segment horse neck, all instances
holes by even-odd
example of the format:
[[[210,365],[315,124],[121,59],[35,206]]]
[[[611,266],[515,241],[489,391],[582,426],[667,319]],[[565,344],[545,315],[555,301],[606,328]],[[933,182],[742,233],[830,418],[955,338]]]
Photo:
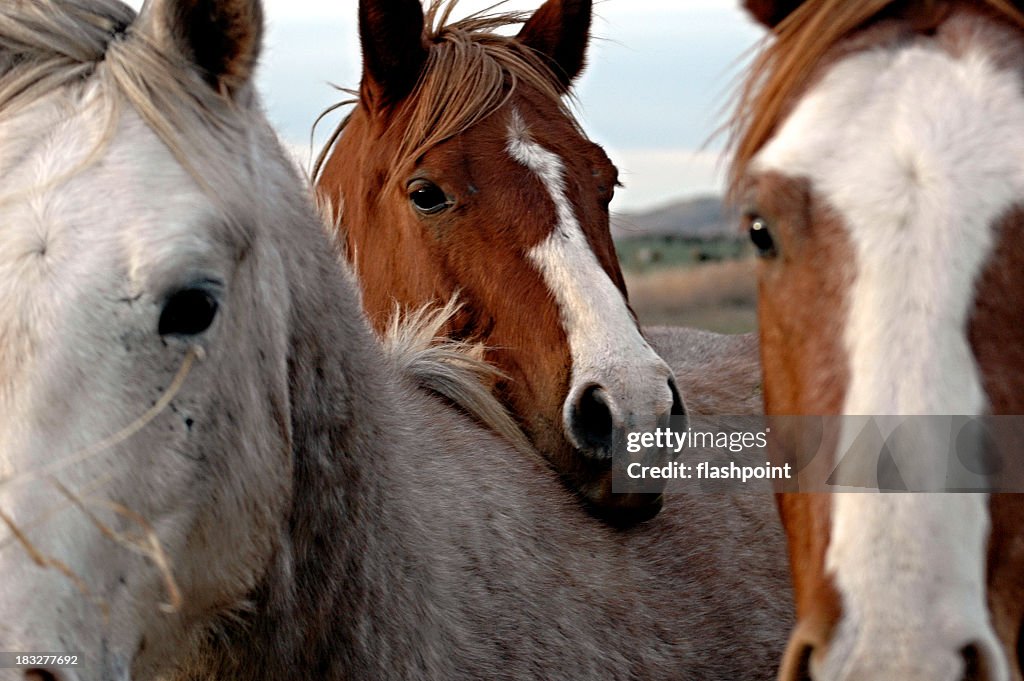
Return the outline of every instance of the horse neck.
[[[580,555],[603,556],[603,527],[590,542],[584,527],[595,526],[564,494],[543,461],[524,458],[441,402],[409,386],[385,360],[352,291],[324,243],[288,269],[302,274],[309,287],[291,291],[295,306],[290,373],[293,438],[292,504],[285,537],[260,586],[251,595],[251,609],[221,623],[201,644],[177,680],[272,681],[304,674],[331,681],[356,678],[402,680],[470,678],[487,654],[471,624],[499,614],[517,619],[524,602],[512,597],[465,595],[463,581],[501,593],[530,594],[530,573],[540,566],[547,581],[572,570]],[[582,537],[581,554],[553,549],[570,534]],[[468,570],[461,551],[480,556],[480,565]],[[604,622],[595,598],[587,622]],[[552,554],[552,560],[535,564],[526,557]],[[511,552],[493,537],[505,537],[516,546]]]
[[[326,244],[319,244],[292,269],[308,276],[309,287],[293,291],[292,299],[300,308],[294,318],[290,370],[293,440],[293,495],[287,535],[280,539],[280,548],[261,585],[252,593],[252,610],[218,625],[180,677],[194,679],[282,679],[306,672],[324,679],[373,678],[404,678],[443,678],[432,651],[450,648],[434,644],[443,623],[430,615],[431,543],[413,531],[402,486],[411,478],[394,472],[396,460],[424,449],[415,442],[431,424],[418,422],[425,417],[424,401],[394,375],[366,323],[352,289]]]

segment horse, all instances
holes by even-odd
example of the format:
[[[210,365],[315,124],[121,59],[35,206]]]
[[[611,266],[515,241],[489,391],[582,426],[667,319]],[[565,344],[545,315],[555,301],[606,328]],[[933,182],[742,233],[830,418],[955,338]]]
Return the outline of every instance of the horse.
[[[964,416],[1024,414],[1023,319],[1017,296],[1022,289],[1021,201],[1024,196],[1024,96],[1021,91],[1024,21],[1022,2],[775,0],[748,0],[745,8],[769,30],[770,40],[755,59],[742,87],[732,123],[732,190],[759,256],[759,323],[765,407],[769,414]],[[785,681],[1021,679],[1024,606],[1024,498],[984,488],[972,494],[781,494],[778,503],[789,540],[798,619],[779,678]],[[832,461],[851,447],[856,428],[846,419],[824,452]],[[949,446],[905,452],[929,470],[942,471]],[[968,444],[982,445],[979,433]]]
[[[433,0],[424,13],[419,0],[360,0],[359,12],[364,71],[356,102],[322,152],[313,172],[321,196],[330,204],[362,283],[365,305],[377,329],[384,329],[396,309],[444,304],[458,294],[462,310],[445,331],[447,337],[483,343],[487,361],[502,371],[493,388],[532,442],[594,512],[623,523],[646,519],[662,507],[658,494],[612,493],[611,457],[617,432],[655,428],[670,414],[686,412],[669,369],[642,332],[631,308],[609,228],[609,208],[618,180],[618,171],[603,150],[587,138],[565,101],[584,66],[591,24],[591,0],[548,0],[532,16],[474,14],[460,21],[450,20],[455,1]],[[747,413],[759,407],[757,354],[754,346],[735,363],[729,349],[712,355],[727,362],[684,372],[699,382],[681,394],[699,414],[707,404],[725,410],[710,413]],[[706,339],[683,331],[658,333],[670,351],[685,358],[692,345],[707,346]],[[719,385],[748,385],[742,402],[720,401]],[[514,37],[494,32],[518,22],[523,25]],[[702,400],[710,382],[713,394]]]
[[[544,461],[524,454],[457,407],[422,389],[385,354],[360,306],[359,286],[341,259],[307,186],[265,119],[253,82],[263,26],[260,0],[151,0],[136,14],[117,0],[40,0],[0,4],[0,298],[0,525],[0,650],[64,654],[78,663],[44,658],[0,669],[2,681],[75,681],[175,679],[276,680],[302,674],[324,679],[770,679],[791,621],[781,531],[740,496],[727,503],[698,494],[681,496],[683,513],[653,519],[641,532],[614,529],[582,512]]]

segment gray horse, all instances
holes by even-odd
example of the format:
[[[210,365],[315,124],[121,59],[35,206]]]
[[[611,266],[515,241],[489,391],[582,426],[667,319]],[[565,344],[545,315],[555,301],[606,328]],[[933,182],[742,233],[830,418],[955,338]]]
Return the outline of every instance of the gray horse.
[[[262,24],[258,0],[153,0],[138,17],[115,0],[38,0],[0,5],[0,427],[0,520],[7,530],[0,553],[0,650],[78,653],[79,666],[63,669],[44,660],[0,671],[2,680],[284,679],[305,676],[326,679],[770,679],[791,623],[785,563],[777,524],[764,516],[762,497],[680,497],[674,512],[635,532],[615,532],[580,512],[548,468],[413,384],[380,349],[360,309],[356,285],[342,265],[305,189],[263,118],[251,84]]]

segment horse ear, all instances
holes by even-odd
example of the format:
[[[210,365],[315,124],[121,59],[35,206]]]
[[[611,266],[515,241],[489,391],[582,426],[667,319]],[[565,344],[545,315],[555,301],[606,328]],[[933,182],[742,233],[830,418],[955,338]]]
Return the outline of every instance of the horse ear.
[[[592,15],[592,0],[547,0],[529,19],[518,34],[519,41],[549,59],[563,89],[567,91],[573,81],[584,68]]]
[[[411,93],[417,82],[428,57],[428,47],[424,38],[424,14],[419,0],[359,0],[359,22],[363,61],[363,94],[371,106],[382,108],[399,102]]]
[[[758,21],[772,30],[802,4],[804,0],[745,0],[744,4],[747,11]]]
[[[144,7],[139,18],[140,31],[161,48],[177,54],[189,61],[215,90],[234,96],[250,82],[260,53],[263,31],[263,14],[260,0],[149,0]]]

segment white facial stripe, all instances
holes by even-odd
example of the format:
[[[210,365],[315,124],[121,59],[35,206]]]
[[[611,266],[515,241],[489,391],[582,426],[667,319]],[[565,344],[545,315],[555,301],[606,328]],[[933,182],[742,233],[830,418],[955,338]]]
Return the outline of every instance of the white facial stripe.
[[[958,651],[970,644],[978,645],[986,660],[997,661],[993,681],[1007,679],[1006,665],[990,623],[986,605],[985,554],[989,524],[987,494],[887,494],[849,493],[833,495],[832,535],[825,562],[842,597],[843,616],[834,633],[827,660],[820,678],[835,679],[861,678],[870,679],[892,678],[893,670],[912,672],[896,678],[960,680]]]
[[[808,178],[816,194],[841,215],[853,245],[856,276],[850,287],[844,340],[851,366],[844,413],[858,415],[939,415],[983,413],[987,402],[966,333],[976,280],[992,250],[996,220],[1024,195],[1024,100],[1018,75],[996,69],[978,48],[958,59],[934,47],[917,46],[864,52],[841,61],[801,102],[777,135],[755,160],[755,169]],[[985,544],[989,527],[986,495],[853,495],[835,495],[827,565],[843,598],[844,619],[838,628],[827,679],[893,662],[892,656],[934,651],[946,670],[940,675],[906,678],[946,678],[954,669],[947,656],[976,639],[983,646],[996,646],[985,604]],[[937,475],[944,471],[945,449],[915,452],[918,457],[934,457]],[[993,678],[1006,678],[1005,661]],[[844,433],[841,447],[852,442],[852,433]]]
[[[672,402],[667,383],[671,371],[642,337],[621,293],[601,266],[582,230],[566,191],[564,164],[558,156],[533,141],[520,114],[513,110],[509,127],[508,149],[511,156],[536,174],[548,192],[556,210],[556,224],[549,237],[530,251],[529,258],[538,269],[559,307],[561,319],[567,335],[573,362],[572,384],[576,387],[592,382],[605,386],[622,412],[618,415],[628,427],[644,425],[666,411]]]

